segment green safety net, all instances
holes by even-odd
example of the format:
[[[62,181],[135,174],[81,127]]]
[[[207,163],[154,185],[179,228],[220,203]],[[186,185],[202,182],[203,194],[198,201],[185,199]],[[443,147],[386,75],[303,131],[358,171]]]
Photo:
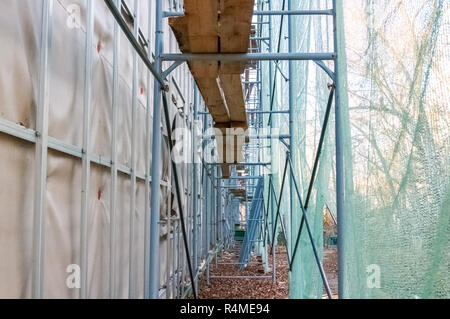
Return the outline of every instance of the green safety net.
[[[339,244],[344,246],[343,283],[343,298],[450,298],[450,67],[450,2],[443,0],[338,0],[338,30],[339,77],[343,120],[345,196],[343,232]],[[273,110],[287,109],[289,105],[289,80],[293,86],[292,106],[293,110],[292,154],[295,175],[305,200],[329,94],[330,78],[312,62],[297,61],[292,63],[293,74],[289,74],[289,62],[263,63],[263,107],[270,110],[270,77],[276,81]],[[333,109],[325,140],[318,173],[308,211],[308,215],[315,241],[321,256],[323,244],[323,215],[326,210],[336,215],[335,176],[335,130]],[[293,29],[292,39],[294,52],[333,52],[333,21],[331,17],[315,16],[293,16],[291,21]],[[290,294],[292,298],[322,298],[323,288],[307,233],[304,228],[290,280]],[[299,202],[290,189],[288,182],[281,208],[288,228],[288,246],[292,250],[301,218]],[[273,139],[271,153],[273,179],[276,192],[280,191],[286,147]],[[332,8],[332,1],[292,0],[292,10]],[[271,128],[282,134],[289,134],[289,118],[285,115],[272,115]],[[282,18],[274,16],[271,24],[272,52],[276,52]],[[280,52],[288,52],[288,18],[285,16],[281,35]],[[287,9],[287,0],[271,0],[271,10]],[[269,28],[264,28],[265,35],[269,36]],[[333,70],[333,63],[326,63]]]

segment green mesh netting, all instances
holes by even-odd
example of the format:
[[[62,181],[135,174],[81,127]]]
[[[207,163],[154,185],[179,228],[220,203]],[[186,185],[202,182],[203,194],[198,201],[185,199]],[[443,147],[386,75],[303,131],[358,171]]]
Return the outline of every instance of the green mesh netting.
[[[352,217],[345,229],[354,240],[346,257],[349,261],[346,282],[345,296],[352,297],[423,298],[450,297],[450,205],[450,146],[450,101],[449,68],[450,2],[441,0],[431,1],[378,1],[370,0],[359,3],[355,1],[345,2],[345,29],[347,40],[348,93],[349,97],[348,109],[351,138],[348,142],[352,157],[347,158],[347,208]],[[380,289],[367,284],[369,275],[368,268],[374,265],[380,269]]]
[[[442,0],[348,0],[338,2],[338,13],[344,20],[338,25],[339,39],[340,75],[344,124],[345,184],[345,206],[346,222],[343,226],[346,249],[344,269],[344,297],[367,298],[450,298],[450,67],[450,2]],[[273,63],[264,63],[263,102],[265,109],[270,109],[270,77],[274,78],[277,72],[274,109],[286,109],[289,104],[288,82],[282,77],[281,72],[294,84],[294,127],[292,141],[295,174],[304,196],[306,195],[329,92],[327,85],[331,80],[313,62],[293,62],[293,74],[289,75],[288,62],[280,63],[281,74]],[[323,213],[325,206],[336,215],[334,113],[330,123],[308,214],[317,245],[321,254]],[[328,52],[333,50],[332,18],[297,16],[292,18],[294,52]],[[306,231],[304,231],[294,269],[290,276],[291,298],[322,298],[323,289]],[[281,143],[272,143],[272,168],[275,187],[279,193],[286,149]],[[285,197],[282,206],[282,211],[290,229],[290,240],[295,240],[301,216],[298,201],[292,200],[293,215],[289,218],[289,198]],[[331,8],[331,1],[308,1],[292,0],[292,10]],[[272,127],[281,129],[280,134],[286,134],[289,122],[286,115],[277,115],[272,117]],[[276,52],[281,17],[272,17],[271,36],[273,40],[272,52]],[[288,52],[288,30],[285,18],[281,41],[281,52]],[[282,10],[284,0],[271,0],[272,10]]]

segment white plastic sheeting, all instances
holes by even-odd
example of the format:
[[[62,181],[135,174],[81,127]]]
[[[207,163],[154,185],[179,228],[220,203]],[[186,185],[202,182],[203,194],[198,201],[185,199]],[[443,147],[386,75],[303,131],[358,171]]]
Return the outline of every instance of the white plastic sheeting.
[[[121,32],[119,67],[117,149],[118,165],[124,169],[118,175],[117,195],[116,254],[116,278],[115,297],[144,296],[145,217],[146,189],[147,116],[151,116],[153,103],[147,96],[153,96],[153,78],[147,81],[148,71],[140,60],[138,64],[138,100],[136,122],[136,172],[138,176],[136,188],[136,211],[130,212],[132,186],[129,168],[131,164],[133,52],[125,36]],[[32,297],[33,237],[34,164],[35,150],[34,144],[0,132],[0,298],[28,298]],[[54,0],[51,19],[52,33],[49,67],[50,104],[49,137],[81,150],[83,143],[83,105],[85,70],[86,6],[84,0]],[[35,130],[38,87],[39,55],[42,1],[30,0],[5,0],[0,2],[0,38],[2,43],[0,53],[0,118],[28,129]],[[80,264],[80,236],[82,169],[81,158],[50,150],[48,156],[45,219],[44,298],[78,298],[80,291],[67,286],[67,266]],[[106,162],[111,161],[113,75],[114,21],[103,1],[94,1],[95,18],[94,23],[92,96],[91,117],[91,154]],[[110,290],[110,238],[111,168],[91,163],[88,221],[88,298],[108,298]],[[165,284],[167,276],[166,253],[168,227],[163,225],[161,235],[161,287]],[[140,28],[146,36],[149,22],[155,20],[148,16],[148,1],[140,1]],[[162,185],[161,218],[166,218],[172,194],[166,185]],[[170,173],[167,144],[163,143],[163,181],[170,185]],[[135,222],[134,245],[130,251],[130,222],[133,217]],[[132,257],[134,284],[130,286],[130,252]],[[180,77],[188,78],[187,68],[175,73]],[[148,35],[149,45],[153,46],[154,31]],[[171,105],[171,117],[176,117],[177,109]],[[133,1],[128,1],[129,8],[133,11]],[[192,87],[184,84],[184,93]],[[80,19],[75,15],[80,8]],[[150,108],[147,114],[147,101]]]

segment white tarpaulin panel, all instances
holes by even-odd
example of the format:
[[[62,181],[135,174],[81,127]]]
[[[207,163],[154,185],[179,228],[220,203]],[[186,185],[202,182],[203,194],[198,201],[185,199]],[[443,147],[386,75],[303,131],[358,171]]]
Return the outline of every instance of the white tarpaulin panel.
[[[147,144],[147,122],[151,125],[152,107],[153,81],[142,61],[138,62],[137,100],[135,129],[136,169],[137,174],[135,211],[130,213],[132,185],[131,171],[132,143],[133,48],[121,32],[120,43],[117,125],[117,162],[122,168],[118,175],[115,249],[116,297],[129,298],[131,286],[135,297],[144,297],[144,274],[146,202],[147,191],[145,186]],[[95,1],[94,36],[92,46],[92,93],[90,123],[91,155],[107,164],[91,164],[87,239],[88,255],[88,298],[108,298],[110,291],[111,172],[112,145],[114,20],[103,1]],[[2,182],[0,195],[0,298],[30,298],[32,285],[35,148],[33,141],[28,142],[0,132],[0,178]],[[49,136],[80,152],[83,145],[83,117],[85,72],[86,6],[83,0],[54,0],[51,21],[52,32],[49,65]],[[48,155],[45,211],[44,262],[44,298],[79,298],[79,290],[67,286],[68,266],[81,264],[81,238],[82,158],[51,150]],[[36,126],[36,109],[39,84],[38,80],[42,1],[32,0],[2,0],[0,4],[0,38],[2,42],[0,77],[0,119],[33,130]],[[154,17],[148,18],[148,1],[140,1],[140,27],[152,47],[154,34],[147,35],[149,21],[154,22]],[[167,233],[170,228],[162,224],[161,261],[161,285],[166,283]],[[170,185],[170,172],[168,146],[163,142],[163,181]],[[163,185],[161,212],[162,218],[167,215],[173,194]],[[130,234],[130,223],[134,219],[134,234]],[[177,109],[171,104],[171,116],[175,116]],[[180,77],[188,75],[186,71],[177,73]],[[130,286],[130,264],[133,269]],[[133,236],[133,244],[130,249],[130,236]],[[128,5],[133,12],[133,0]],[[183,92],[191,88],[185,85]],[[147,102],[151,108],[147,113]]]

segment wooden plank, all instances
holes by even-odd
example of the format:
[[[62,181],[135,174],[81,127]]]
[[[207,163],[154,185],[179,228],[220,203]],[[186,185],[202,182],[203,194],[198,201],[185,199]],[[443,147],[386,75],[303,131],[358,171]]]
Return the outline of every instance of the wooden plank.
[[[185,12],[185,17],[169,18],[169,23],[176,37],[182,52],[187,53],[216,53],[219,51],[218,28],[218,16],[219,4],[218,0],[187,0],[184,2]],[[229,113],[223,91],[217,81],[219,68],[218,62],[212,62],[199,61],[188,63],[199,89],[206,103],[215,122],[220,123],[225,123],[230,121]]]
[[[235,164],[243,161],[243,155],[242,148],[246,141],[246,130],[242,128],[243,123],[239,122],[234,122],[230,124],[215,124],[216,136],[216,141],[218,149],[218,162],[221,163]]]
[[[222,53],[247,53],[249,47],[252,17],[253,17],[254,0],[220,0],[220,17],[218,27],[219,25],[220,48]]]
[[[221,53],[247,53],[249,48],[250,40],[251,28],[254,6],[254,0],[220,0],[219,36]],[[246,63],[234,62],[232,63],[222,63],[220,67],[219,74],[220,84],[224,92],[230,116],[230,120],[234,123],[230,127],[240,127],[246,130],[248,129],[247,118],[245,107],[244,93],[242,85],[241,75],[244,71]],[[232,148],[225,146],[223,152],[225,157],[234,150],[233,158],[235,163],[243,161],[242,139],[231,137],[234,141]]]
[[[253,15],[254,5],[254,0],[220,0],[220,18],[218,22],[218,32],[220,40],[220,49],[221,53],[247,53],[250,45],[251,24]],[[229,63],[223,63],[221,66],[221,73],[226,74],[242,74],[247,63],[231,62]]]
[[[169,18],[169,24],[173,30],[182,52],[197,53],[215,53],[219,51],[218,36],[218,12],[219,6],[217,0],[185,0],[184,5],[185,17]]]
[[[247,121],[247,117],[245,107],[244,94],[240,74],[220,74],[219,78],[221,86],[225,95],[226,101],[228,108],[231,121],[236,122],[241,122],[244,130],[248,129]]]
[[[198,87],[213,118],[216,123],[220,123],[227,124],[230,122],[230,117],[223,93],[217,82],[217,78],[210,77],[194,76]]]
[[[221,53],[247,53],[249,48],[252,25],[251,25],[254,7],[254,0],[220,0],[219,36]],[[245,105],[244,94],[242,84],[241,75],[246,67],[245,63],[233,62],[231,63],[222,63],[219,72],[220,84],[225,94],[231,121],[243,123],[242,128],[248,129]]]
[[[221,166],[222,170],[222,177],[225,178],[229,178],[230,176],[230,165],[226,164],[222,164]]]
[[[184,0],[185,17],[170,18],[169,23],[179,43],[180,49],[183,53],[247,53],[250,42],[251,27],[254,5],[254,0]],[[219,130],[216,135],[218,144],[218,151],[219,163],[224,163],[222,168],[224,176],[229,175],[229,166],[226,158],[233,163],[243,162],[242,146],[245,142],[242,135],[248,127],[241,76],[247,64],[239,62],[222,63],[214,62],[198,61],[189,63],[189,66],[207,106]],[[231,128],[242,128],[242,133],[226,132]],[[219,138],[225,135],[225,139]]]

